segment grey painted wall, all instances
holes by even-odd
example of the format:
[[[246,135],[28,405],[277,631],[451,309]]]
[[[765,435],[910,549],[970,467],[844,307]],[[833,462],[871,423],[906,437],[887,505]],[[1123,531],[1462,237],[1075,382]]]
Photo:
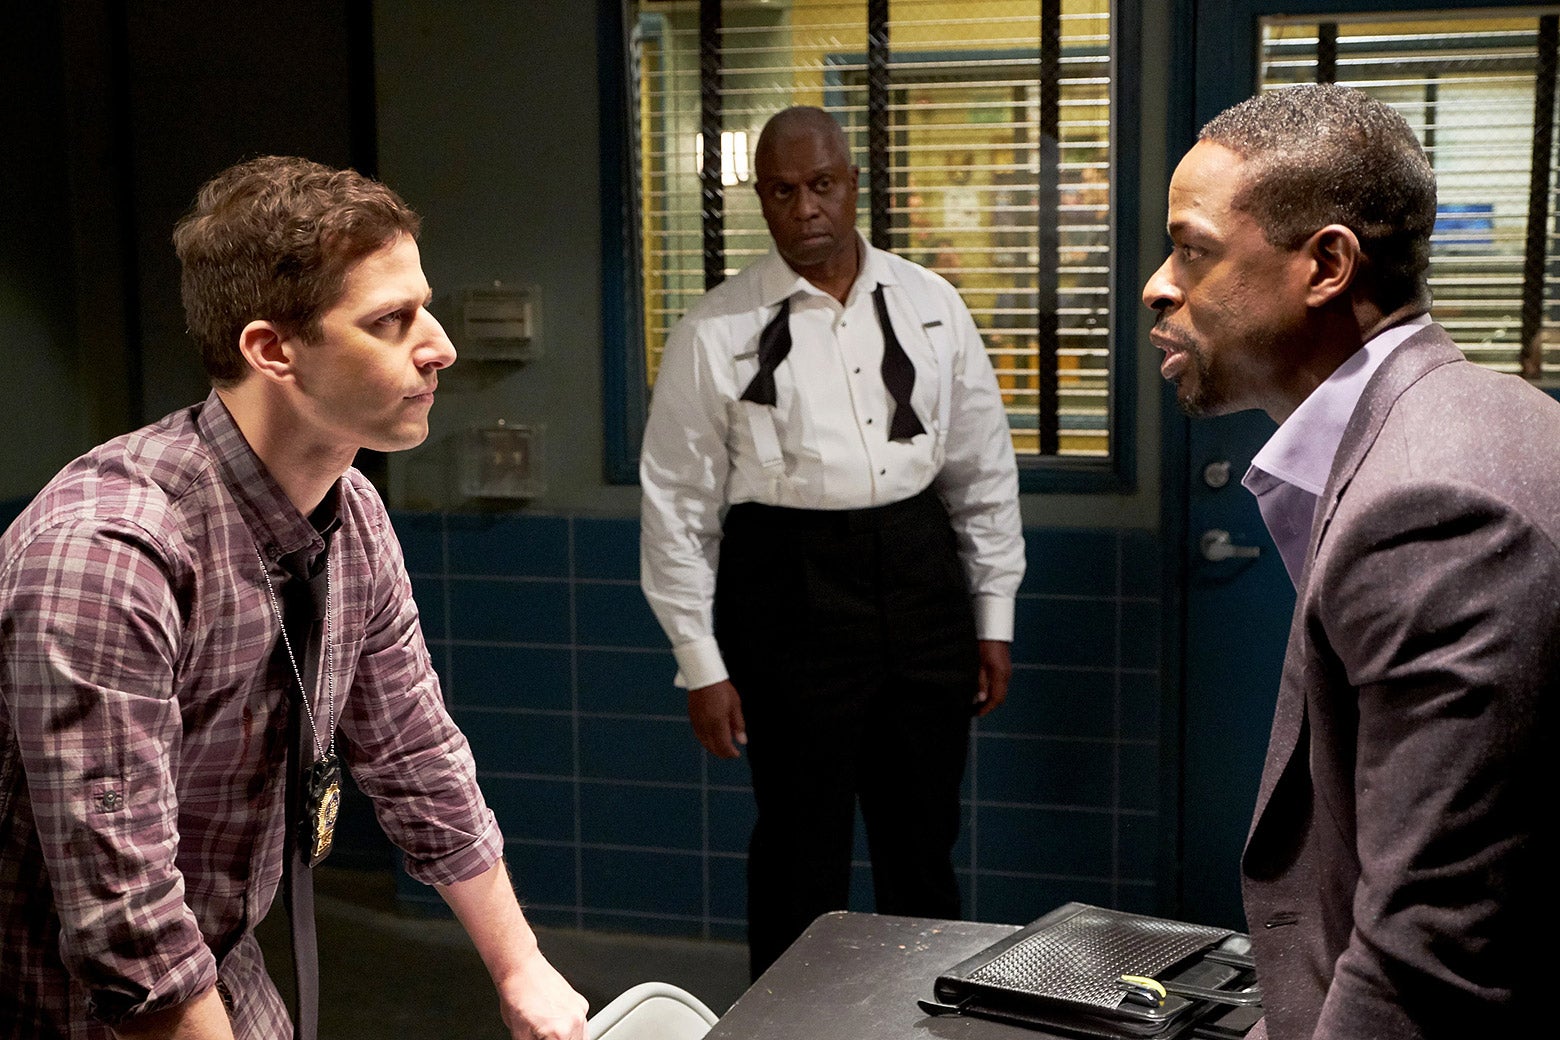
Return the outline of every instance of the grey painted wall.
[[[523,365],[465,360],[443,375],[428,444],[390,460],[392,498],[399,507],[426,508],[458,504],[452,485],[459,434],[469,425],[497,422],[545,424],[546,496],[533,510],[624,515],[637,510],[637,489],[607,486],[602,477],[601,295],[595,4],[475,0],[456,7],[427,0],[380,0],[375,7],[380,175],[424,215],[423,265],[436,294],[435,312],[456,335],[454,299],[459,290],[499,282],[534,287],[539,293],[539,336],[544,356]]]

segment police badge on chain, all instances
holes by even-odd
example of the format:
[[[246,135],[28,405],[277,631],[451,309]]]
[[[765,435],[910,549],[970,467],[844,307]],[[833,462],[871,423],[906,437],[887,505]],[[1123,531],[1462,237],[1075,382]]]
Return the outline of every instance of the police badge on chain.
[[[299,841],[309,867],[315,867],[330,854],[341,801],[341,772],[337,755],[328,753],[308,767],[304,786],[303,817],[300,823]]]

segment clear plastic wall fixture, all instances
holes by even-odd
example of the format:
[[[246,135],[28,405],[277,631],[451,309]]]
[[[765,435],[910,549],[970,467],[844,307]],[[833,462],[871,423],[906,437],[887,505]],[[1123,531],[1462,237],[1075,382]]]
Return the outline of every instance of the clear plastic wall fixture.
[[[474,426],[466,431],[461,441],[459,465],[461,494],[473,499],[524,500],[540,498],[546,491],[543,461],[543,427],[535,424],[512,424],[502,421],[491,425]]]

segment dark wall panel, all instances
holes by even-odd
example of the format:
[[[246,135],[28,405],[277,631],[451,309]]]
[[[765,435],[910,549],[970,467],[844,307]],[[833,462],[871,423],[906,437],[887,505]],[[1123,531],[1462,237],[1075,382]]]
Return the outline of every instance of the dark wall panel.
[[[184,321],[178,295],[178,266],[168,236],[202,182],[234,162],[262,154],[299,154],[335,166],[353,162],[353,63],[355,35],[370,31],[353,4],[265,0],[227,0],[219,5],[199,0],[172,0],[160,3],[124,5],[122,28],[128,63],[126,83],[136,254],[134,258],[143,352],[144,416],[149,420],[204,396],[207,387],[197,359],[183,335]]]

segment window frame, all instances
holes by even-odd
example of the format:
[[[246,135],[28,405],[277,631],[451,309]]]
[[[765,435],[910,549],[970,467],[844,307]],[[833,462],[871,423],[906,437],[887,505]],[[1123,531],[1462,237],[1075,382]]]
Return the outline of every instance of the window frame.
[[[629,192],[636,182],[634,125],[628,105],[631,66],[627,0],[597,0],[600,165],[602,322],[603,474],[607,483],[629,485],[638,483],[639,450],[649,406],[643,343],[639,236],[632,225]],[[1111,18],[1113,173],[1113,256],[1109,292],[1114,303],[1108,345],[1111,354],[1108,417],[1111,451],[1107,458],[1020,456],[1020,492],[1042,494],[1128,494],[1137,490],[1137,375],[1141,315],[1134,286],[1123,282],[1136,277],[1139,265],[1141,79],[1138,70],[1141,5],[1131,0],[1114,0]]]

